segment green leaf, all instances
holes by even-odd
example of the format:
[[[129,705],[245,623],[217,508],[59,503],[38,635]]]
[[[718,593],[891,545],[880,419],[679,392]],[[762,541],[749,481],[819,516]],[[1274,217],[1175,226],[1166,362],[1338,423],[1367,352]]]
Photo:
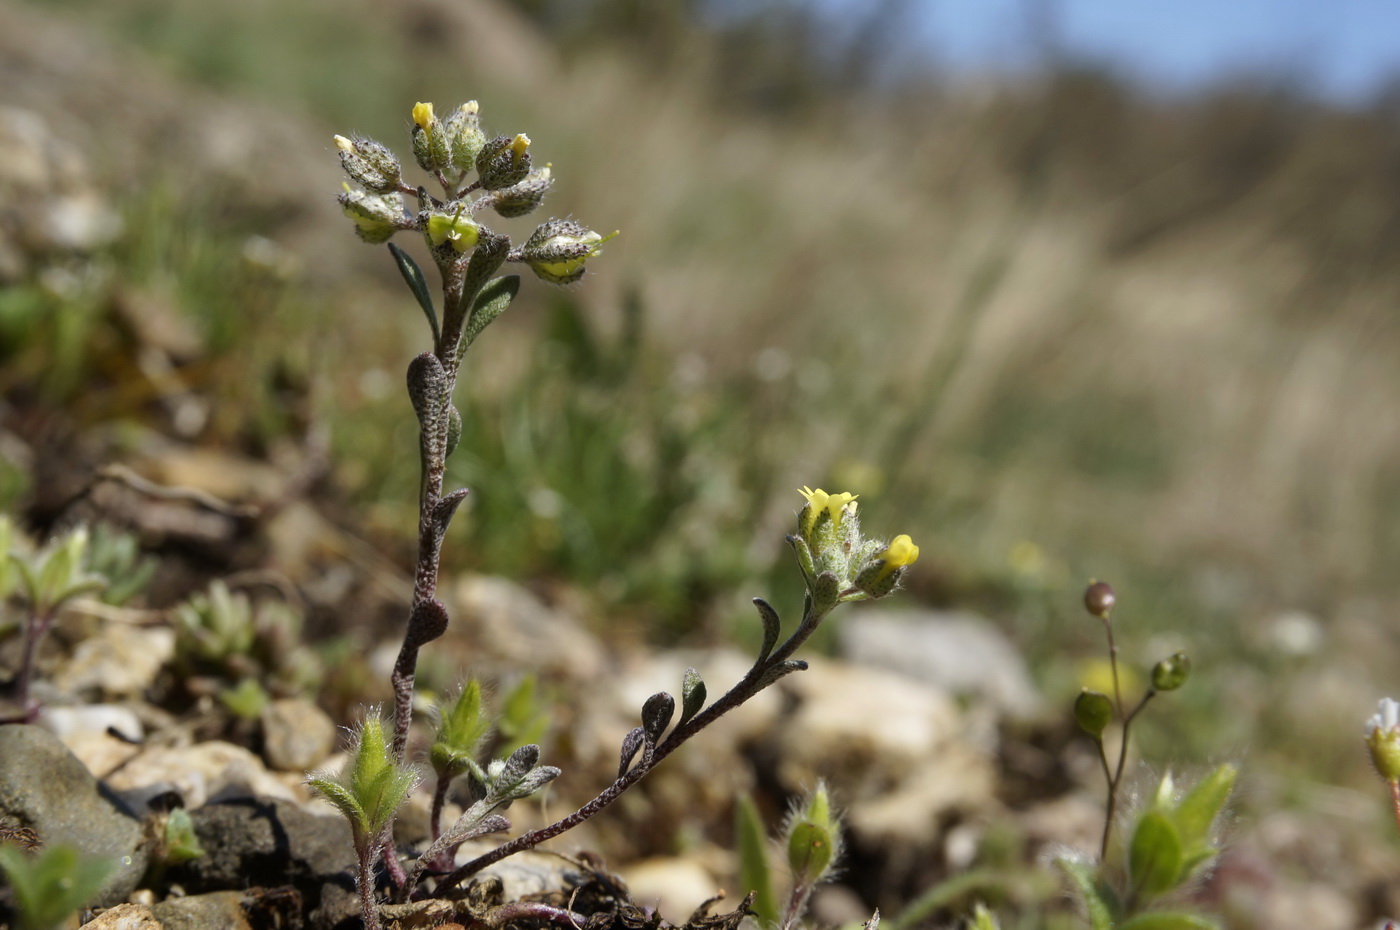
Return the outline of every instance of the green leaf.
[[[1082,901],[1092,930],[1113,930],[1114,924],[1111,905],[1104,897],[1096,882],[1096,871],[1090,863],[1061,858],[1055,862],[1067,875]]]
[[[752,908],[762,924],[774,924],[778,918],[778,910],[767,853],[766,831],[760,815],[751,797],[745,795],[739,799],[736,809],[736,832],[739,860],[739,890],[746,894],[751,891],[756,893]]]
[[[349,822],[357,835],[363,836],[369,833],[369,824],[366,815],[353,794],[337,780],[328,777],[312,776],[307,779],[307,785],[336,807]]]
[[[1129,849],[1129,872],[1133,888],[1141,896],[1154,897],[1174,888],[1182,877],[1183,852],[1180,835],[1168,816],[1160,811],[1148,811],[1137,823]]]
[[[13,846],[0,844],[0,869],[8,880],[19,917],[18,926],[30,930],[52,930],[63,925],[71,914],[88,903],[103,885],[114,863],[108,860],[83,858],[75,847],[61,844],[49,847],[36,856],[29,856]]]
[[[706,696],[706,687],[699,673],[692,667],[686,669],[683,677],[682,690],[682,712],[677,727],[682,726],[704,707]]]
[[[1177,805],[1171,816],[1185,849],[1195,852],[1209,843],[1209,830],[1230,796],[1239,771],[1232,765],[1224,764],[1219,766],[1198,783]]]
[[[440,706],[436,738],[430,750],[430,762],[440,777],[455,777],[469,770],[469,764],[491,731],[491,722],[483,711],[480,684],[472,678],[456,697],[445,706]]]
[[[175,865],[201,857],[206,854],[196,835],[191,815],[185,808],[177,808],[169,813],[166,820],[164,843],[163,841],[164,860],[167,865]]]
[[[825,827],[815,822],[804,820],[794,824],[789,832],[787,850],[789,867],[795,880],[809,885],[817,883],[826,873],[832,861],[834,849],[834,837]]]
[[[1117,930],[1218,930],[1221,926],[1219,921],[1199,915],[1177,912],[1149,912],[1132,918],[1118,926]]]
[[[435,345],[439,342],[441,337],[439,324],[426,279],[416,262],[405,252],[392,242],[388,246],[401,274],[416,298],[431,326]]]
[[[484,328],[492,322],[506,310],[518,292],[521,278],[517,275],[509,275],[490,280],[481,290],[473,304],[462,343],[459,349],[459,354],[474,341]]]

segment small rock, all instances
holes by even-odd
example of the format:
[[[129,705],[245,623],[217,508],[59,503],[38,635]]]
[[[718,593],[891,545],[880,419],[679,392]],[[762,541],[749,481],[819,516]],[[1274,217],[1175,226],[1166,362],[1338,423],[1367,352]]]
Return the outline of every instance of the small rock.
[[[197,808],[215,799],[261,795],[296,800],[299,796],[267,770],[260,758],[245,748],[221,741],[211,741],[187,747],[150,747],[109,777],[112,788],[123,791],[160,785],[179,791],[188,808]]]
[[[353,891],[353,875],[356,859],[349,826],[343,817],[319,817],[301,810],[297,805],[281,799],[261,797],[241,799],[207,805],[191,813],[195,833],[207,854],[171,869],[169,878],[192,892],[244,889],[251,885],[275,886],[293,884],[304,888],[310,882],[341,881]]]
[[[77,707],[64,707],[48,706],[41,712],[38,723],[67,743],[77,735],[106,734],[110,729],[127,741],[138,742],[144,738],[144,729],[138,717],[132,710],[118,705],[96,704]]]
[[[143,844],[142,822],[103,784],[99,782],[53,734],[35,725],[0,725],[0,813],[16,824],[33,828],[45,845],[70,844],[82,850],[85,855],[110,861],[115,869],[91,904],[99,907],[122,903],[135,888],[145,871],[148,853]]]
[[[335,723],[316,704],[297,698],[272,700],[264,709],[261,716],[264,744],[264,757],[272,768],[283,771],[304,772],[313,768],[329,756],[335,745],[337,730]]]
[[[101,626],[96,634],[78,644],[71,660],[55,675],[55,685],[69,694],[98,694],[113,698],[127,698],[140,696],[152,685],[161,668],[173,658],[175,649],[175,634],[171,628],[142,628],[124,624],[108,623]]]
[[[923,849],[936,842],[949,813],[983,812],[994,805],[995,772],[990,755],[969,738],[967,722],[948,694],[920,682],[868,668],[836,662],[816,662],[808,670],[783,678],[780,688],[799,700],[794,713],[779,723],[765,744],[775,761],[778,780],[789,792],[802,793],[824,778],[848,812],[848,820],[855,838],[875,846]]]
[[[465,650],[463,645],[469,642],[471,653],[477,656],[482,652],[500,659],[510,667],[528,671],[546,671],[558,673],[572,680],[592,680],[601,674],[606,665],[606,652],[598,641],[584,630],[575,618],[552,608],[526,589],[506,579],[487,576],[470,576],[455,585],[448,605],[455,622],[460,618],[461,625],[454,624],[434,648]]]
[[[245,895],[234,890],[193,896],[169,898],[155,905],[151,910],[164,930],[209,930],[214,927],[223,930],[252,930],[245,909]]]
[[[677,857],[655,857],[634,863],[620,870],[635,903],[643,907],[655,907],[657,913],[663,915],[673,923],[680,924],[701,904],[715,896],[719,891],[719,883],[706,869],[693,860]]]
[[[1022,657],[1012,642],[990,621],[970,613],[921,610],[889,610],[878,607],[852,611],[838,626],[843,657],[853,662],[885,669],[931,684],[952,694],[977,696],[991,702],[1000,712],[1017,719],[1033,718],[1044,706]]]
[[[122,903],[104,911],[82,926],[79,930],[164,930],[160,921],[155,917],[150,908],[142,904]]]

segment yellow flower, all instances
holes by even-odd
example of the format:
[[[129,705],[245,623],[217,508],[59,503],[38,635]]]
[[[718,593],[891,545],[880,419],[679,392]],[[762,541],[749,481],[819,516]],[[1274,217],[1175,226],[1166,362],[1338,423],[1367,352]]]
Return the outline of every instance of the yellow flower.
[[[412,109],[412,117],[415,124],[423,130],[427,130],[434,120],[434,111],[432,103],[417,102]]]
[[[916,562],[919,554],[919,547],[913,544],[911,537],[906,534],[901,534],[893,539],[885,550],[877,554],[876,558],[884,561],[886,573],[905,567]]]
[[[846,509],[846,504],[853,504],[853,510],[856,498],[861,496],[844,490],[839,494],[828,494],[820,488],[813,490],[805,484],[798,493],[807,498],[806,502],[812,505],[812,522],[816,522],[816,516],[823,510],[832,515],[832,523],[840,524],[842,515]]]
[[[522,133],[515,136],[510,145],[513,160],[518,163],[520,159],[524,156],[531,142],[528,136]]]

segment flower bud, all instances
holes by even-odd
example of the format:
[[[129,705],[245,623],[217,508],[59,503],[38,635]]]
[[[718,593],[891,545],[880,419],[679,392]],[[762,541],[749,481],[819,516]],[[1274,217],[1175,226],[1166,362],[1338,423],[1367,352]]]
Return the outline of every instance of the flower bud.
[[[839,820],[831,811],[829,798],[825,784],[819,783],[816,790],[793,811],[785,828],[788,864],[795,882],[809,886],[820,882],[828,873],[840,851],[841,837]]]
[[[429,215],[426,225],[426,233],[431,244],[435,247],[439,247],[449,242],[453,250],[459,254],[470,250],[475,247],[480,237],[480,227],[464,212],[460,211],[454,214],[434,213]]]
[[[1074,704],[1074,714],[1077,724],[1088,734],[1096,738],[1100,737],[1113,716],[1113,705],[1107,695],[1097,691],[1083,689]]]
[[[342,167],[352,179],[373,193],[383,194],[396,190],[401,178],[400,163],[384,145],[369,139],[350,139],[338,135],[334,137]]]
[[[1152,671],[1152,686],[1154,690],[1161,692],[1172,691],[1181,687],[1188,679],[1190,672],[1190,663],[1189,656],[1183,652],[1178,652],[1156,663]]]
[[[451,152],[450,143],[441,123],[436,117],[432,103],[416,103],[411,115],[415,124],[412,132],[412,145],[417,164],[426,171],[437,172],[447,168],[451,160]]]
[[[1380,700],[1378,712],[1368,721],[1366,742],[1374,765],[1378,773],[1386,781],[1392,783],[1400,782],[1400,704],[1389,698]]]
[[[539,206],[552,184],[551,169],[547,166],[530,173],[523,181],[493,193],[490,198],[492,208],[503,218],[513,218],[525,215]]]
[[[854,586],[872,598],[884,597],[894,590],[907,567],[918,559],[919,547],[914,545],[909,535],[901,534],[893,539],[886,548],[877,553],[860,571],[855,580]]]
[[[338,199],[344,213],[355,222],[357,233],[362,240],[374,244],[385,242],[396,232],[403,228],[404,215],[402,199],[399,193],[373,194],[347,187]]]
[[[564,284],[572,283],[582,277],[586,260],[599,253],[601,244],[616,236],[616,232],[605,237],[573,221],[554,219],[540,225],[526,242],[520,252],[520,259],[527,263],[539,278],[551,283]]]
[[[469,101],[461,106],[443,121],[442,128],[450,143],[452,164],[454,168],[463,173],[474,170],[477,158],[486,142],[486,137],[480,126],[478,101]]]
[[[530,172],[531,162],[528,150],[530,143],[528,136],[518,133],[515,137],[499,136],[485,143],[477,155],[475,165],[482,187],[486,190],[497,190],[517,183],[525,179]]]
[[[1086,589],[1084,593],[1084,605],[1090,614],[1107,622],[1116,601],[1115,593],[1108,583],[1100,581],[1094,581]]]

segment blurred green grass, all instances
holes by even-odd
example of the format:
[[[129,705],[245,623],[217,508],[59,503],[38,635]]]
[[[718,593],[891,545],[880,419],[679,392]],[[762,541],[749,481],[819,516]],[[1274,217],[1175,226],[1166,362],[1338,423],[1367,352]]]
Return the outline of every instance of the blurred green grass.
[[[1400,433],[1398,172],[1400,129],[1385,111],[1334,113],[1282,94],[1245,88],[1175,105],[1140,101],[1105,75],[1069,69],[1039,83],[976,96],[914,86],[875,100],[854,95],[775,120],[704,83],[722,50],[703,34],[672,31],[670,66],[626,32],[564,46],[505,5],[405,5],[389,22],[374,4],[60,1],[44,6],[123,40],[177,77],[305,115],[309,145],[323,146],[331,131],[364,130],[395,146],[413,101],[481,98],[488,127],[528,130],[560,179],[554,210],[622,233],[583,288],[552,296],[531,285],[460,397],[468,429],[453,475],[475,489],[450,565],[587,585],[605,607],[667,640],[744,629],[753,619],[734,592],[796,594],[781,541],[803,483],[859,490],[868,526],[910,532],[925,549],[912,593],[924,603],[979,607],[1012,631],[1046,682],[1071,688],[1069,659],[1097,651],[1096,629],[1077,609],[1078,588],[1091,576],[1113,580],[1143,665],[1180,646],[1198,658],[1185,724],[1143,733],[1149,746],[1296,745],[1296,681],[1340,662],[1361,669],[1326,707],[1365,718],[1347,702],[1385,683],[1397,657],[1389,611],[1400,597]],[[416,465],[397,372],[420,346],[411,302],[355,268],[316,270],[344,290],[268,294],[225,259],[250,230],[221,220],[218,205],[175,203],[151,193],[148,217],[112,258],[135,280],[166,276],[253,392],[227,442],[293,429],[285,393],[257,387],[304,377],[320,385],[303,417],[330,417],[339,481],[376,531],[408,540]],[[66,347],[49,373],[58,399],[75,397],[83,310],[49,314],[39,289],[17,289],[0,301],[2,320],[45,316],[31,337]],[[1318,709],[1310,714],[1314,770],[1354,780],[1356,746]],[[1319,654],[1290,658],[1269,633],[1277,616],[1296,609],[1312,616],[1324,632]],[[311,332],[335,351],[307,357]]]

